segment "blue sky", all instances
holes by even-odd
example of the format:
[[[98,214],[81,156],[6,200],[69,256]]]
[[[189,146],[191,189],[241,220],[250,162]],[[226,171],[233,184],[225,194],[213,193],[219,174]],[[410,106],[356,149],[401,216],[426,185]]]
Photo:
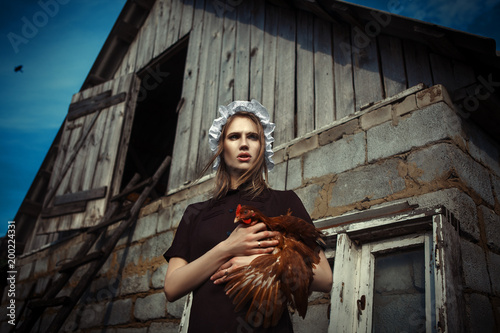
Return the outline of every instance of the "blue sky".
[[[79,90],[126,0],[53,0],[29,1],[25,0],[9,1],[3,0],[0,5],[0,182],[0,236],[5,234],[8,221],[13,219],[43,160],[66,114],[72,95]],[[498,46],[500,39],[500,0],[473,1],[469,0],[379,0],[358,1],[353,2],[370,7],[497,39]],[[13,72],[17,65],[23,65],[23,72]]]

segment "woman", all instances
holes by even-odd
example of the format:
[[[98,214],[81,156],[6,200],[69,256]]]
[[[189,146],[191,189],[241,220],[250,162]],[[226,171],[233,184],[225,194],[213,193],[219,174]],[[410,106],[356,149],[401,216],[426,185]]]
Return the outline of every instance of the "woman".
[[[289,314],[285,312],[277,326],[267,329],[250,327],[244,320],[245,312],[235,313],[231,299],[224,293],[224,284],[225,276],[237,267],[249,264],[257,256],[269,254],[278,242],[269,238],[275,236],[275,232],[267,231],[264,224],[260,223],[247,227],[234,224],[235,209],[238,204],[252,205],[268,216],[283,215],[290,208],[294,215],[312,223],[310,218],[302,203],[293,191],[274,191],[267,186],[267,170],[273,168],[272,155],[272,148],[274,124],[269,122],[268,111],[254,99],[250,102],[236,101],[226,106],[219,107],[220,118],[215,119],[209,133],[209,141],[211,148],[215,153],[205,171],[213,164],[217,171],[215,180],[216,184],[213,199],[191,205],[186,210],[178,228],[173,244],[164,255],[169,264],[166,275],[164,288],[168,301],[173,302],[193,290],[193,300],[190,317],[189,332],[293,332]],[[321,261],[314,270],[314,278],[311,290],[327,292],[331,289],[332,277],[331,269],[322,250],[320,254]]]

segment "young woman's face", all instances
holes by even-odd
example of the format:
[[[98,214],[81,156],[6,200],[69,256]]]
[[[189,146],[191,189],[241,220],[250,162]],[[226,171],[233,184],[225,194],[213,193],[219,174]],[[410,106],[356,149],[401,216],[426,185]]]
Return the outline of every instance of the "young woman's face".
[[[252,167],[256,163],[260,148],[260,144],[257,126],[253,121],[245,117],[235,117],[227,129],[223,144],[223,157],[230,174],[232,181],[236,181],[241,175]]]

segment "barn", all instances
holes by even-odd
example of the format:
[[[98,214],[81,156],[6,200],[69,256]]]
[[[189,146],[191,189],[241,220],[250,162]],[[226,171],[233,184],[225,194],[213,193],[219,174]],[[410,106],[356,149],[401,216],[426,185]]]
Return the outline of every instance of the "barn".
[[[206,136],[218,106],[236,100],[256,99],[267,107],[277,127],[274,146],[276,168],[270,173],[270,185],[276,189],[292,189],[300,196],[317,227],[325,232],[334,279],[331,294],[312,293],[306,319],[293,315],[295,332],[358,332],[379,331],[436,332],[491,332],[500,330],[500,97],[500,63],[493,40],[337,0],[128,0],[79,92],[73,96],[67,115],[16,216],[15,221],[17,250],[14,297],[7,286],[3,287],[1,331],[42,332],[186,332],[189,314],[190,295],[170,304],[163,295],[163,281],[167,265],[162,256],[171,243],[186,205],[206,199],[213,184],[213,174],[198,175],[210,157]],[[11,303],[15,305],[15,318],[9,317]],[[252,331],[242,322],[242,331]]]

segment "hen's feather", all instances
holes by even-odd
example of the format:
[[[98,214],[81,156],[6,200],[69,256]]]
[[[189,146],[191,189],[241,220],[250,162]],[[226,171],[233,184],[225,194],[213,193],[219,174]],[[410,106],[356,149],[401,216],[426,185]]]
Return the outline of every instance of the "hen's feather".
[[[256,327],[261,326],[267,327],[276,325],[287,305],[298,311],[299,315],[305,317],[307,310],[309,291],[313,278],[313,269],[319,262],[319,256],[316,250],[321,234],[313,225],[299,218],[292,216],[290,211],[287,215],[272,217],[267,217],[254,208],[246,206],[238,206],[236,220],[247,221],[250,217],[254,221],[264,222],[269,230],[281,232],[277,238],[279,242],[272,254],[259,256],[248,265],[235,270],[227,276],[226,292],[233,300],[237,312],[248,306],[246,320]]]

